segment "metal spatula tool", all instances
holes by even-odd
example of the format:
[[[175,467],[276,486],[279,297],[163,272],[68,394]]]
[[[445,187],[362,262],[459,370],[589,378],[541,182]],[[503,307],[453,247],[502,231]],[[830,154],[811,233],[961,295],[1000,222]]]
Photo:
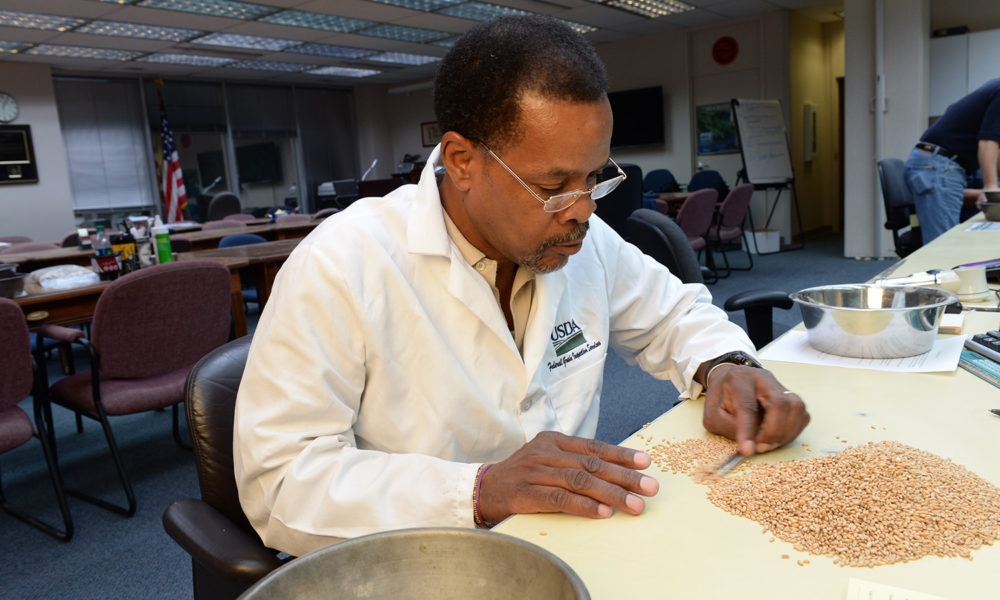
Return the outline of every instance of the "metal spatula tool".
[[[723,461],[716,465],[713,469],[714,474],[720,477],[726,474],[742,462],[746,457],[737,450],[731,455]]]

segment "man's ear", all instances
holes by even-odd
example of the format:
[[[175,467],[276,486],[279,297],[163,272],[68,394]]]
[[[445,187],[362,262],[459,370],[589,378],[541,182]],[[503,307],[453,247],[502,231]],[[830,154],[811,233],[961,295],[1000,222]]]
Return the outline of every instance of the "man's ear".
[[[477,150],[473,141],[454,131],[449,131],[442,134],[441,145],[441,160],[454,186],[462,192],[467,192],[472,184],[473,173],[478,162]]]

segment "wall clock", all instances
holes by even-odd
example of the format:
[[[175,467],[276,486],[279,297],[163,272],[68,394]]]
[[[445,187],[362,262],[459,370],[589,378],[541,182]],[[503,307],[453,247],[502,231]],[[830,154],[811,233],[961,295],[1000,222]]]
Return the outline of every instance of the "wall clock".
[[[13,121],[18,115],[19,109],[18,104],[14,97],[9,94],[0,91],[0,122],[5,123]]]

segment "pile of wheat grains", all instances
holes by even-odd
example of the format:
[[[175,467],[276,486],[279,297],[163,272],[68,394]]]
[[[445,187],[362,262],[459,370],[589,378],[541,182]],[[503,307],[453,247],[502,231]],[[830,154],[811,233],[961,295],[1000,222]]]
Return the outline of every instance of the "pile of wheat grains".
[[[971,557],[971,551],[1000,539],[1000,489],[963,467],[939,456],[896,442],[874,442],[845,448],[837,454],[772,464],[747,460],[726,477],[700,477],[706,469],[725,459],[736,449],[735,443],[713,435],[709,438],[655,442],[647,437],[647,451],[663,472],[686,473],[708,487],[707,498],[715,505],[731,513],[757,521],[774,536],[792,544],[797,550],[819,555],[833,556],[835,565],[867,567],[909,561],[929,555]]]

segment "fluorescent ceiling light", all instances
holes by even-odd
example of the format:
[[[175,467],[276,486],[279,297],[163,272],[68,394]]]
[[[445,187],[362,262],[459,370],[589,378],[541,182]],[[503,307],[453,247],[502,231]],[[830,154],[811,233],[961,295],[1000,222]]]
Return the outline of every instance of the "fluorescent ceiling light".
[[[440,61],[440,57],[398,52],[383,52],[366,57],[366,60],[409,65],[423,65],[433,62]]]
[[[74,30],[78,33],[158,40],[177,41],[184,41],[205,33],[199,30],[147,25],[143,24],[99,20],[90,22]]]
[[[142,52],[116,49],[97,48],[67,45],[39,44],[26,51],[26,54],[34,55],[113,60],[127,61],[142,55]]]
[[[86,19],[26,12],[0,10],[0,26],[34,29],[64,31],[72,29],[86,23]]]
[[[0,52],[17,53],[21,50],[29,46],[29,43],[15,42],[4,41],[0,41]]]
[[[273,7],[232,0],[141,0],[136,4],[143,7],[163,9],[248,20],[253,20],[280,10]]]
[[[560,21],[575,31],[581,34],[585,34],[597,30],[597,27],[591,26],[570,21],[562,20],[560,18]]]
[[[351,32],[361,28],[375,24],[371,21],[297,10],[285,10],[258,19],[264,22],[336,32]]]
[[[350,77],[365,77],[378,74],[382,71],[367,69],[353,68],[330,66],[318,68],[307,71],[308,74],[337,76]]]
[[[306,43],[289,49],[290,52],[320,56],[338,58],[361,58],[375,53],[375,51],[366,49],[314,43]]]
[[[244,35],[221,33],[213,33],[194,40],[191,43],[230,47],[234,47],[274,51],[280,51],[290,47],[302,43],[298,41],[275,38]]]
[[[461,18],[480,21],[489,21],[501,16],[512,15],[525,15],[532,14],[527,11],[480,2],[467,2],[462,4],[447,7],[437,11],[438,13]]]
[[[174,64],[196,66],[214,67],[221,66],[234,62],[234,59],[219,57],[195,55],[172,53],[158,53],[141,57],[138,61],[144,62]]]
[[[251,60],[249,61],[242,61],[228,65],[229,67],[234,68],[258,70],[288,72],[299,72],[313,67],[316,65],[308,64],[294,63],[275,61]]]
[[[121,4],[134,4],[139,0],[101,0],[101,1],[110,3]]]
[[[388,39],[418,43],[425,43],[451,36],[451,33],[433,30],[396,25],[386,24],[380,24],[353,32],[357,34]]]
[[[449,48],[453,46],[458,40],[460,36],[456,35],[452,36],[431,42],[429,43],[432,45]]]
[[[693,10],[695,7],[687,4],[678,0],[590,0],[591,2],[608,6],[652,18]]]
[[[369,1],[428,12],[433,12],[442,7],[460,4],[466,0],[371,0]]]

